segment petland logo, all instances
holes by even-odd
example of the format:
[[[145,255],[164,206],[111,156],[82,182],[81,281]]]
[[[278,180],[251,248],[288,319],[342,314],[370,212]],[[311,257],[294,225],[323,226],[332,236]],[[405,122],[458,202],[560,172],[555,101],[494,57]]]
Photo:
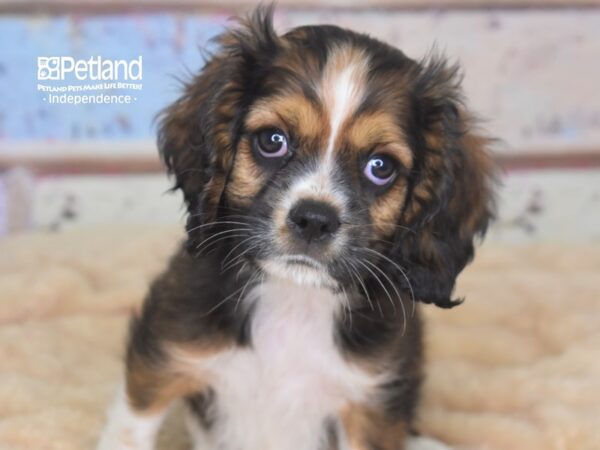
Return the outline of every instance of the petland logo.
[[[131,104],[138,100],[137,96],[142,89],[142,56],[129,60],[115,60],[105,59],[99,56],[86,59],[76,59],[69,56],[37,57],[37,91],[43,94],[42,100],[50,104],[82,105],[95,104]]]
[[[73,77],[79,81],[141,81],[143,68],[142,61],[142,56],[128,61],[124,60],[116,60],[104,59],[100,56],[77,60],[72,57],[67,56],[37,57],[37,66],[38,70],[37,75],[38,81],[74,81]]]

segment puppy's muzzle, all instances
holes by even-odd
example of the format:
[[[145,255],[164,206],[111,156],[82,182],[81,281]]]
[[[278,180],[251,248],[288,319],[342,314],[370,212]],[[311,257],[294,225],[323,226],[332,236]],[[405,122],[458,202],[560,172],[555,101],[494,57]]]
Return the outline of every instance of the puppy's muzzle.
[[[340,227],[341,223],[338,214],[334,208],[328,204],[323,202],[312,200],[300,200],[291,209],[288,215],[287,225],[294,236],[299,240],[308,244],[317,243],[325,243],[332,238]]]

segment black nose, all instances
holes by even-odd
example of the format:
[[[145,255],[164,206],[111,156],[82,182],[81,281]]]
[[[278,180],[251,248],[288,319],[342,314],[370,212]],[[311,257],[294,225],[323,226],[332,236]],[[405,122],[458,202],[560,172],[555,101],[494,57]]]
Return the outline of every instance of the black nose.
[[[331,237],[337,231],[340,226],[340,221],[337,213],[334,208],[327,204],[322,202],[311,200],[302,200],[294,205],[289,213],[288,220],[288,224],[290,228],[296,235],[310,243],[313,241],[321,241]]]

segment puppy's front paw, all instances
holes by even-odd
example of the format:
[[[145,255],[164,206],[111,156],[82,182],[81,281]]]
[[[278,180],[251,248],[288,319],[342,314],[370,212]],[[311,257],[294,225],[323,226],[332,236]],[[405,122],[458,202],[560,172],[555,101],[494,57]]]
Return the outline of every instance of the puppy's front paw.
[[[406,450],[452,450],[452,448],[441,442],[431,438],[420,436],[416,436],[408,439],[406,447]]]
[[[145,436],[137,430],[113,423],[109,423],[105,430],[103,432],[98,443],[96,450],[154,450],[154,439],[149,437]]]
[[[123,386],[121,386],[113,403],[108,412],[107,423],[100,437],[96,450],[154,450],[155,437],[166,412],[164,411],[151,415],[138,413],[131,408]]]
[[[127,439],[126,432],[121,430],[118,430],[114,427],[110,425],[103,431],[97,446],[95,450],[143,450],[135,447],[132,439]],[[146,450],[147,446],[142,449]]]

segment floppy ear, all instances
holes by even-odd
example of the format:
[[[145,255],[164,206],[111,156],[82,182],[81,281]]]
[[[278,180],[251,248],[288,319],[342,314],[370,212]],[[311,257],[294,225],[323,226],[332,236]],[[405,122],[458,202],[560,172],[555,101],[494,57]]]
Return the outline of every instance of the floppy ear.
[[[209,58],[201,72],[184,86],[183,95],[161,113],[159,120],[158,145],[160,154],[169,172],[175,179],[174,189],[182,190],[189,214],[187,230],[215,220],[224,187],[234,159],[237,140],[242,124],[242,120],[256,85],[257,75],[277,53],[278,39],[272,27],[272,8],[259,8],[248,18],[240,21],[240,27],[226,32],[216,38],[217,50]]]
[[[486,149],[491,141],[472,132],[472,121],[461,102],[460,79],[457,66],[450,67],[440,57],[434,57],[420,66],[413,91],[413,135],[417,137],[413,143],[416,158],[403,217],[413,231],[402,236],[398,243],[415,298],[426,303],[432,303],[447,309],[463,302],[451,298],[457,276],[474,255],[474,239],[484,235],[495,210],[494,201],[495,167]]]

